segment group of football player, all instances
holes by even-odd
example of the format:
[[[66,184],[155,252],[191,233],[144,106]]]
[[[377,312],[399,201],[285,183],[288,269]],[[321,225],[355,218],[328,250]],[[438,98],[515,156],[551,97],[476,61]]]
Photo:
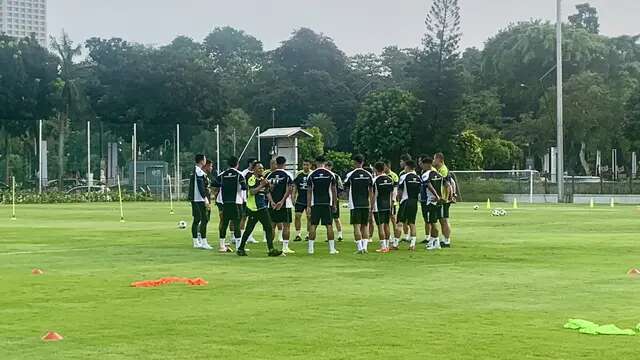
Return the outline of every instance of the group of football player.
[[[295,175],[286,169],[287,159],[281,156],[274,158],[267,169],[260,161],[250,159],[245,170],[240,172],[238,159],[232,156],[227,162],[227,169],[210,179],[214,165],[203,155],[195,155],[196,163],[189,190],[193,219],[191,230],[194,248],[212,250],[206,235],[214,198],[220,215],[219,238],[219,252],[234,252],[226,240],[227,229],[231,230],[236,253],[240,256],[247,256],[246,243],[256,243],[252,233],[259,222],[262,226],[269,256],[278,256],[296,253],[289,247],[292,222],[296,232],[293,242],[308,241],[307,254],[314,254],[318,226],[325,226],[329,255],[340,254],[335,243],[343,241],[343,231],[340,216],[340,198],[346,198],[356,246],[356,254],[366,254],[377,226],[380,245],[376,252],[387,253],[400,248],[400,242],[408,242],[410,251],[416,251],[416,223],[419,205],[425,225],[425,247],[429,251],[451,247],[450,207],[456,200],[456,184],[454,175],[448,171],[442,152],[433,156],[421,155],[415,160],[409,155],[402,155],[400,162],[401,173],[392,172],[390,161],[380,161],[366,165],[363,155],[353,155],[352,160],[353,169],[342,177],[333,172],[332,164],[323,155],[312,161],[303,161],[302,170]],[[307,235],[302,233],[302,218],[306,213]],[[276,240],[282,243],[282,250],[275,247]]]

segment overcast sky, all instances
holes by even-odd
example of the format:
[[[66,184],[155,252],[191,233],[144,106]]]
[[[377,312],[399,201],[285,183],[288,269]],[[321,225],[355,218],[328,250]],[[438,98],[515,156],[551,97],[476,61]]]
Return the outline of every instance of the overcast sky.
[[[215,26],[230,26],[244,30],[262,41],[267,50],[277,47],[295,28],[308,27],[332,37],[340,48],[348,54],[368,52],[380,52],[386,45],[397,45],[401,47],[413,47],[418,45],[424,31],[424,17],[432,0],[185,0],[48,0],[49,32],[57,36],[63,28],[78,42],[93,36],[108,37],[121,37],[128,40],[151,45],[160,45],[168,43],[177,35],[186,35],[200,41]],[[463,46],[481,46],[486,39],[512,22],[536,18],[555,19],[555,0],[459,0],[462,12]],[[640,34],[640,0],[591,0],[590,3],[598,8],[602,32],[607,35]],[[574,5],[589,0],[564,0],[565,17],[574,11]]]

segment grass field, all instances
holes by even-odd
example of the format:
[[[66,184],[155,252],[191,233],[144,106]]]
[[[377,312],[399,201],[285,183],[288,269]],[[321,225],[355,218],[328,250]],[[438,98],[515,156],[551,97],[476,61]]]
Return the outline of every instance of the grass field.
[[[638,299],[640,282],[625,275],[628,268],[640,266],[640,209],[633,207],[524,206],[505,217],[489,217],[487,210],[472,211],[472,204],[458,204],[453,210],[454,248],[433,253],[400,251],[389,254],[355,255],[350,229],[337,257],[328,257],[324,241],[317,242],[315,257],[305,255],[306,243],[293,243],[294,256],[267,259],[263,244],[253,245],[248,259],[191,249],[189,232],[175,228],[178,220],[189,220],[190,210],[182,203],[173,217],[164,203],[126,204],[127,223],[120,224],[118,209],[112,204],[18,206],[18,221],[10,221],[10,208],[0,206],[0,359],[489,359],[634,359],[640,351],[640,337],[613,337],[584,335],[561,328],[568,318],[579,318],[631,328],[640,322]],[[202,277],[210,282],[205,288],[176,285],[146,289],[130,288],[130,282],[166,276]],[[65,336],[62,342],[44,343],[39,338],[49,329]],[[43,268],[45,275],[31,275],[32,268]]]

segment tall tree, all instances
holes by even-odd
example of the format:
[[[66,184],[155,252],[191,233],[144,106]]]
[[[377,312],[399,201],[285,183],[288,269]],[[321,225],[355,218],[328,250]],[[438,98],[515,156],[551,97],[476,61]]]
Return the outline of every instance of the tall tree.
[[[363,103],[357,118],[353,138],[355,150],[365,155],[369,159],[375,160],[385,157],[395,161],[413,144],[416,137],[422,137],[421,133],[413,133],[414,124],[419,115],[418,101],[414,95],[407,91],[396,89],[390,89],[369,94]]]
[[[304,124],[304,127],[311,128],[318,128],[323,135],[324,141],[324,146],[327,148],[332,148],[336,146],[338,141],[338,136],[336,128],[335,123],[331,117],[326,114],[322,113],[313,113],[315,114],[310,114]]]
[[[424,150],[425,143],[430,143],[443,150],[447,149],[450,145],[449,140],[455,132],[453,121],[455,117],[455,109],[460,99],[462,92],[462,70],[459,59],[459,45],[461,34],[458,0],[434,0],[426,18],[426,32],[422,41],[423,47],[417,57],[413,72],[417,80],[417,94],[424,101],[423,112],[423,118],[418,122],[415,131],[426,131],[427,141],[423,138],[415,145],[420,151]]]
[[[82,45],[75,45],[64,30],[59,41],[55,37],[51,37],[51,47],[54,52],[59,58],[60,62],[59,75],[62,85],[60,96],[60,110],[58,116],[58,184],[59,190],[63,190],[63,186],[65,155],[65,137],[69,124],[69,117],[72,111],[77,107],[82,95],[77,83],[79,75],[78,72],[80,68],[74,60],[82,54]]]
[[[273,106],[277,109],[276,122],[278,126],[300,126],[311,113],[325,113],[333,119],[338,129],[338,149],[348,149],[352,148],[351,135],[357,106],[356,89],[360,82],[354,80],[348,64],[348,58],[336,45],[330,37],[303,27],[295,31],[290,38],[282,43],[280,47],[269,53],[264,67],[258,75],[254,95],[251,99],[250,113],[259,126],[267,127],[271,125],[270,111]]]
[[[590,33],[595,34],[599,34],[599,30],[600,26],[599,21],[598,12],[596,8],[591,6],[589,3],[584,3],[576,5],[577,13],[569,16],[569,22],[574,26],[578,28],[583,29]]]
[[[262,42],[241,30],[230,27],[216,27],[204,40],[203,45],[206,53],[209,57],[215,70],[220,76],[225,95],[232,107],[246,107],[253,94],[257,74],[262,69],[265,58]]]
[[[25,138],[33,137],[36,120],[47,119],[53,112],[54,107],[53,102],[56,85],[58,60],[32,38],[16,39],[0,34],[0,133],[3,137],[2,146],[3,150],[0,154],[0,162],[3,162],[5,181],[8,181],[9,175],[25,175],[11,172],[10,158],[12,151],[10,138],[21,136]],[[29,152],[23,152],[20,156],[27,156]]]

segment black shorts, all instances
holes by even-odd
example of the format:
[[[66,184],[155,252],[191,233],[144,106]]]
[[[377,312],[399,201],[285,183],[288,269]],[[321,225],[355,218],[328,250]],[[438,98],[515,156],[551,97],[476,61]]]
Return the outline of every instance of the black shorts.
[[[191,202],[192,213],[192,217],[196,218],[200,218],[206,216],[207,210],[204,202]]]
[[[446,203],[441,205],[441,211],[440,218],[443,219],[449,219],[450,215],[450,209],[451,203]]]
[[[367,208],[355,208],[357,209],[352,209],[350,212],[350,224],[355,225],[364,225],[369,223],[369,209]]]
[[[386,211],[381,211],[375,212],[373,213],[376,225],[390,224],[391,213],[391,210],[384,210]]]
[[[294,206],[295,208],[295,212],[300,214],[306,211],[307,205],[305,204],[296,203]]]
[[[400,204],[397,223],[408,224],[415,224],[417,215],[418,207],[417,200],[410,199],[404,201]]]
[[[278,210],[272,209],[274,208],[269,208],[270,218],[271,216],[272,223],[279,224],[290,224],[292,221],[292,213],[291,208],[282,208]]]
[[[333,219],[339,219],[340,217],[340,205],[338,200],[336,203],[336,207],[335,211],[332,212],[332,215]]]
[[[436,224],[441,217],[442,209],[441,205],[433,204],[428,204],[422,203],[422,215],[425,223],[430,224]]]
[[[332,217],[332,207],[329,205],[315,205],[311,207],[311,213],[310,220],[311,224],[315,226],[319,225],[323,225],[327,226],[332,225],[333,220]]]
[[[240,217],[244,215],[243,214],[242,210],[245,206],[233,203],[229,203],[227,204],[223,204],[222,209],[223,216],[227,219],[231,220],[236,219],[240,219]]]

